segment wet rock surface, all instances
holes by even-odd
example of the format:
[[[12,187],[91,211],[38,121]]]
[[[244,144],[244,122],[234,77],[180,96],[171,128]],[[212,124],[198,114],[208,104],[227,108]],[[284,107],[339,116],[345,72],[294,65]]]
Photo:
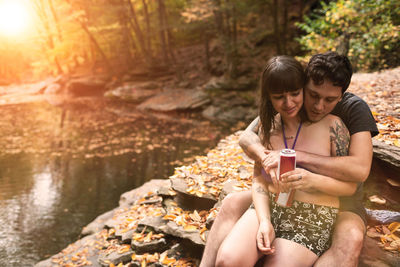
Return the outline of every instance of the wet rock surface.
[[[175,89],[177,90],[172,90],[161,93],[147,100],[138,106],[138,109],[143,110],[150,110],[164,112],[179,110],[196,109],[210,102],[209,96],[205,92],[201,90],[193,89]]]

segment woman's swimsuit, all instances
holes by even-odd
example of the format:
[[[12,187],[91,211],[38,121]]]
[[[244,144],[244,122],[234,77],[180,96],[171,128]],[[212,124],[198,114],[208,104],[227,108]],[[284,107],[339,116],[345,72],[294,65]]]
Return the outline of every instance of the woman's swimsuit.
[[[330,247],[331,241],[331,235],[333,228],[339,209],[337,208],[298,201],[295,199],[290,207],[285,207],[278,205],[275,201],[275,194],[270,192],[269,196],[270,200],[271,220],[274,227],[276,238],[283,238],[297,243],[306,247],[318,256],[322,255]],[[300,124],[292,148],[294,149],[301,127],[301,122]],[[287,142],[285,136],[283,122],[282,123],[282,132],[286,149],[287,147]]]

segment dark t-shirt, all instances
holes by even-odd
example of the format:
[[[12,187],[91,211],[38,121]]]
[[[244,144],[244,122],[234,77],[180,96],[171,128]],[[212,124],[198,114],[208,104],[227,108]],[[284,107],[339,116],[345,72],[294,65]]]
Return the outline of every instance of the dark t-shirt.
[[[335,115],[341,118],[350,132],[350,135],[360,132],[365,131],[370,131],[372,138],[379,133],[373,116],[366,102],[357,96],[349,92],[345,92],[342,99],[335,107],[331,114]],[[362,204],[363,198],[362,187],[363,189],[363,183],[359,183],[357,190],[353,196],[340,198],[340,209],[343,211],[349,211],[353,212],[357,214],[366,222],[365,214],[365,210]]]
[[[358,132],[365,131],[370,131],[372,138],[379,133],[376,125],[375,120],[366,102],[359,97],[349,92],[345,92],[342,99],[335,107],[331,114],[335,115],[341,118],[343,122],[344,122],[350,133],[352,135]]]

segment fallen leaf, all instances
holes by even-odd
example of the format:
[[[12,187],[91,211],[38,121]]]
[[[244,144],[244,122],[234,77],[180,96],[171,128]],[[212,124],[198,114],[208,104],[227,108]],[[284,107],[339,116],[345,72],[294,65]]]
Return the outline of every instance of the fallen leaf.
[[[396,230],[400,228],[400,222],[395,222],[391,223],[388,227],[389,230],[391,230],[391,233],[395,232]]]
[[[384,199],[384,198],[377,195],[372,195],[374,196],[370,196],[369,199],[371,202],[379,204],[384,204],[386,203],[386,199]]]
[[[192,225],[185,225],[184,228],[185,231],[197,231],[198,230],[196,226]]]
[[[389,179],[386,180],[389,184],[395,187],[400,187],[400,182],[394,180],[389,178]]]

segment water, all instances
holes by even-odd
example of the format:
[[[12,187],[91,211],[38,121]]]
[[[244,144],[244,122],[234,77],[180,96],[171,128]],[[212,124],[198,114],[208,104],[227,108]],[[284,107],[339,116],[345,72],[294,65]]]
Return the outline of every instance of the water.
[[[175,114],[172,118],[161,115],[149,115],[136,112],[130,104],[110,102],[100,99],[81,99],[59,107],[43,102],[4,106],[0,107],[2,117],[0,124],[0,266],[30,266],[60,251],[78,238],[82,228],[99,215],[118,206],[118,201],[121,194],[139,186],[153,178],[167,178],[172,175],[175,166],[189,163],[195,155],[204,155],[208,149],[214,147],[220,138],[228,134],[226,130],[192,118],[190,114]]]

